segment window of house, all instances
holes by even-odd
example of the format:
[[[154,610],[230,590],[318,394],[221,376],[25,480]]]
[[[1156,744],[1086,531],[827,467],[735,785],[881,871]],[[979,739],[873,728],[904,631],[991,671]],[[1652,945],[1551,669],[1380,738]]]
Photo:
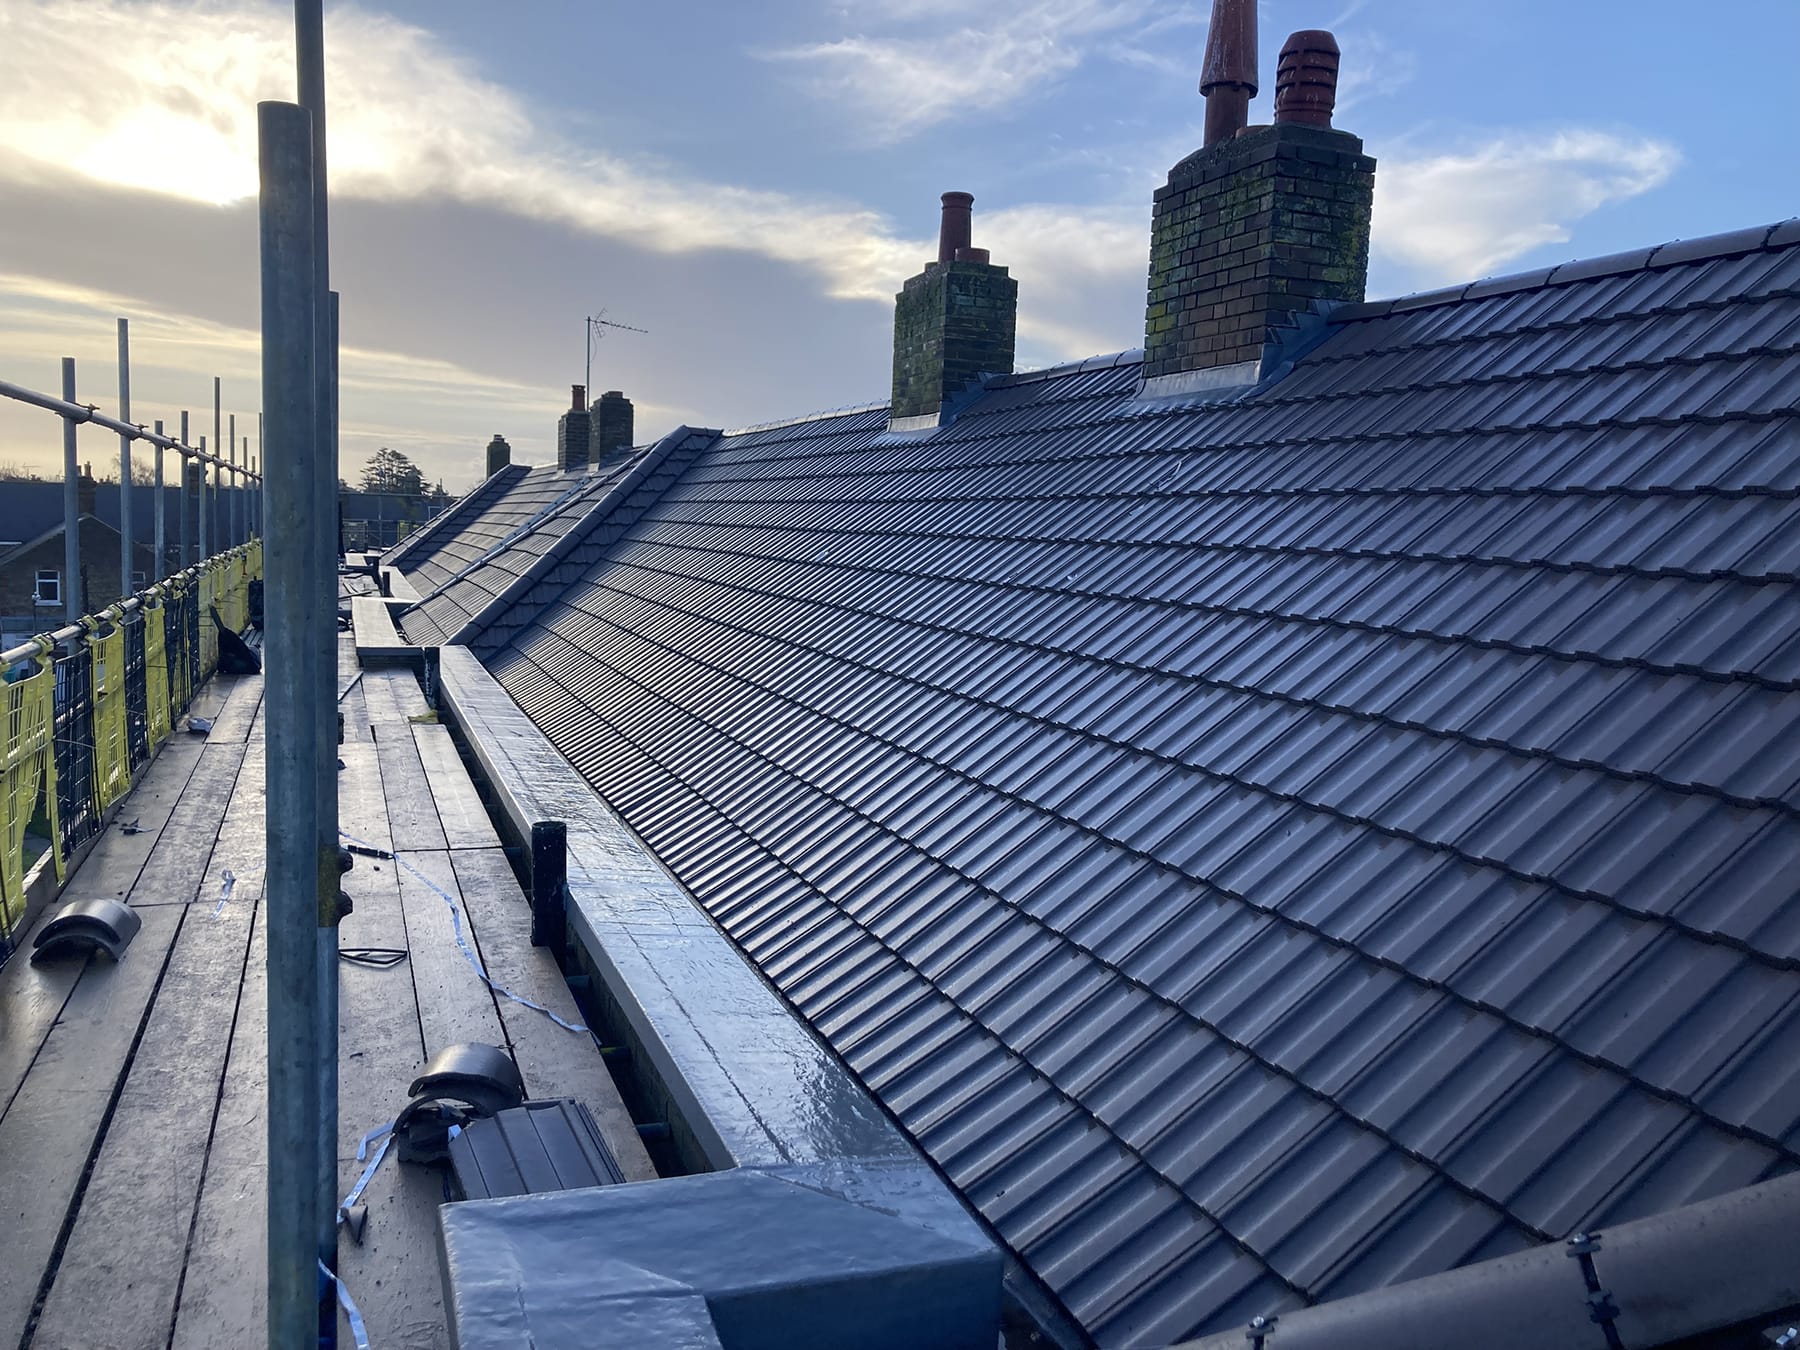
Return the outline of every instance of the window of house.
[[[142,590],[146,583],[146,574],[142,571],[134,569],[132,573],[132,589],[135,591]]]
[[[40,569],[36,572],[34,592],[34,602],[41,606],[62,605],[60,571],[52,569]]]

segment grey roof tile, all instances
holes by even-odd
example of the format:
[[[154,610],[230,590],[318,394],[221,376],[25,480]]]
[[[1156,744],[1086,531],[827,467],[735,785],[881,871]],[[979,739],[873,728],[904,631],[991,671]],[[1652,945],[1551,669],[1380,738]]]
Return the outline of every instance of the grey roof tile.
[[[500,679],[1104,1347],[1159,1344],[1701,1198],[1800,1165],[1800,897],[1800,417],[1800,247],[1760,247],[1745,235],[1456,289],[1455,294],[1340,310],[1326,338],[1281,381],[1226,403],[1139,405],[1133,357],[1003,379],[932,437],[888,438],[879,407],[695,441],[576,546],[478,646]],[[458,584],[505,591],[503,555],[547,548],[537,529],[469,571]]]

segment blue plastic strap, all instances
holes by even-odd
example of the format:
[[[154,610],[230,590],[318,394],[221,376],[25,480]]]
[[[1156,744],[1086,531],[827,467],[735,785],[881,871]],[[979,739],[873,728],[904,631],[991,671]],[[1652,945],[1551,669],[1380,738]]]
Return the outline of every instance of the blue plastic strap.
[[[321,1274],[330,1280],[335,1288],[337,1301],[344,1313],[350,1329],[356,1350],[372,1350],[365,1323],[346,1285],[320,1259],[318,1263]]]
[[[373,1158],[368,1162],[358,1179],[339,1206],[337,1217],[339,1223],[346,1222],[349,1209],[357,1203],[384,1159],[393,1139],[391,1131],[383,1139]],[[361,1161],[362,1152],[359,1147],[358,1161]]]
[[[359,1142],[356,1157],[356,1162],[361,1163],[366,1160],[368,1148],[377,1139],[392,1132],[398,1121],[391,1121],[383,1125],[375,1127],[364,1134]]]
[[[236,883],[237,877],[228,867],[223,871],[220,897],[215,907],[213,917],[217,918],[222,912],[231,895]]]
[[[456,899],[396,852],[392,860],[412,874],[445,902],[450,911],[456,943],[477,976],[494,992],[512,1001],[542,1014],[564,1029],[580,1034],[588,1034],[586,1025],[568,1022],[546,1006],[512,992],[490,977],[464,937],[460,907]],[[364,848],[376,847],[340,829],[340,838]]]

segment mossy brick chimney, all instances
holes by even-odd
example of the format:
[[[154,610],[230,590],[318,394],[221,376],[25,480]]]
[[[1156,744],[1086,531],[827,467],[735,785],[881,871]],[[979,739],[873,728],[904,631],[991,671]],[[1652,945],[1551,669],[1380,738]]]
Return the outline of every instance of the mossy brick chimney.
[[[1246,127],[1244,109],[1255,92],[1254,0],[1215,0],[1201,91],[1208,96],[1207,145],[1172,168],[1167,184],[1155,194],[1145,334],[1145,393],[1151,396],[1251,384],[1263,377],[1282,333],[1309,312],[1364,299],[1375,165],[1355,136],[1331,128],[1339,50],[1329,32],[1297,32],[1285,43],[1278,68],[1276,118],[1273,126]]]
[[[897,430],[919,430],[941,424],[954,400],[988,374],[1009,374],[1013,371],[1018,288],[1005,267],[991,265],[987,250],[970,247],[972,195],[960,192],[943,193],[939,257],[906,283],[896,298],[890,427]]]
[[[591,459],[597,466],[615,460],[632,446],[634,437],[634,408],[632,403],[620,390],[607,391],[591,405]]]
[[[490,477],[511,464],[511,447],[501,434],[496,433],[486,448],[486,476]]]
[[[571,408],[559,418],[557,436],[557,468],[564,471],[584,469],[589,462],[591,439],[591,417],[586,405],[585,386],[571,385]]]

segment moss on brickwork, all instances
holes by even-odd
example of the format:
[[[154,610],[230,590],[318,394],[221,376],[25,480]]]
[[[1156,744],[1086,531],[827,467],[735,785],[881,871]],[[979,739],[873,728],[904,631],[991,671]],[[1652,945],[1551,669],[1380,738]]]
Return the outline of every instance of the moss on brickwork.
[[[1004,267],[974,262],[931,263],[921,274],[907,281],[896,299],[891,417],[904,418],[938,413],[944,402],[976,382],[981,375],[1011,373],[1013,368],[1018,286]]]
[[[1318,301],[1345,302],[1364,298],[1375,161],[1362,154],[1361,141],[1345,133],[1291,125],[1258,128],[1180,162],[1155,197],[1145,328],[1146,375],[1155,376],[1259,360],[1271,331]]]

